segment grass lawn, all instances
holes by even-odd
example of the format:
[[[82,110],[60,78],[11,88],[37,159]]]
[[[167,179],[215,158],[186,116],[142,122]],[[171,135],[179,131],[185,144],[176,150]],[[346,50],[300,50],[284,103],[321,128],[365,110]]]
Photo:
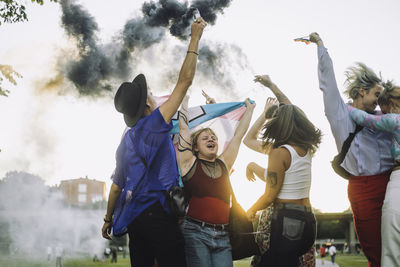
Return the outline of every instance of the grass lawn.
[[[336,263],[341,267],[366,267],[368,266],[368,262],[364,255],[345,255],[337,254],[335,259],[335,263]],[[330,260],[330,256],[326,257],[325,258],[325,259]]]
[[[97,262],[93,262],[92,259],[63,259],[62,263],[63,267],[101,267],[112,266],[116,267],[123,266],[125,267],[130,266],[129,257],[125,258],[125,259],[119,256],[117,263],[110,263],[110,258],[103,263],[99,261]],[[44,259],[42,260],[30,260],[19,258],[11,258],[3,256],[0,256],[0,266],[9,267],[55,267],[55,260],[48,261]],[[367,261],[364,256],[342,255],[338,254],[336,257],[336,263],[341,267],[367,267]],[[235,261],[234,263],[234,267],[248,267],[250,264],[250,259],[243,259],[245,260]],[[325,261],[330,261],[330,257],[325,257]]]

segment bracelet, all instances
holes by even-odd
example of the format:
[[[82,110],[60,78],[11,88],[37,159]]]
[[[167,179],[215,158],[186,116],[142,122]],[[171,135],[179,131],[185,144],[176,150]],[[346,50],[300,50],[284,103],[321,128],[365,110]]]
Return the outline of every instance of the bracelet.
[[[191,50],[188,50],[187,53],[193,53],[197,55],[197,56],[200,55],[196,52]]]
[[[104,218],[104,222],[107,223],[112,223],[112,219],[107,219],[107,215],[105,215]]]

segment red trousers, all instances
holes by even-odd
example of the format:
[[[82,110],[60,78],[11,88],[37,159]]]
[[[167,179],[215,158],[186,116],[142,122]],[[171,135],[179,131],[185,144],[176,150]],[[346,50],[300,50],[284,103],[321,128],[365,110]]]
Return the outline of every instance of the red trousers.
[[[348,189],[348,197],[352,207],[355,228],[360,244],[364,253],[368,260],[368,267],[381,267],[381,223],[382,207],[388,181],[389,181],[390,171],[383,174],[368,176],[351,176],[349,180]]]

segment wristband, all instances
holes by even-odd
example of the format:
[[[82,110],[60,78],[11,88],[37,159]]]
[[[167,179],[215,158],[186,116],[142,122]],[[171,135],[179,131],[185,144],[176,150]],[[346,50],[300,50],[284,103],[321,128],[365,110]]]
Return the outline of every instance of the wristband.
[[[112,223],[112,219],[107,219],[107,215],[105,215],[104,218],[104,222],[107,223]]]
[[[193,53],[197,55],[197,56],[200,55],[196,52],[191,50],[188,50],[187,53]]]

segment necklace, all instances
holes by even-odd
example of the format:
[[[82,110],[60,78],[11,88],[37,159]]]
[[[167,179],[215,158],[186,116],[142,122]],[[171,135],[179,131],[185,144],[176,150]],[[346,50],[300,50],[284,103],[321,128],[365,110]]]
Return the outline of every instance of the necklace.
[[[203,165],[205,166],[211,178],[213,179],[217,178],[215,177],[216,171],[216,160],[212,163],[214,163],[212,169],[211,167],[212,171],[210,169],[208,165],[211,162],[205,161],[204,161]]]

